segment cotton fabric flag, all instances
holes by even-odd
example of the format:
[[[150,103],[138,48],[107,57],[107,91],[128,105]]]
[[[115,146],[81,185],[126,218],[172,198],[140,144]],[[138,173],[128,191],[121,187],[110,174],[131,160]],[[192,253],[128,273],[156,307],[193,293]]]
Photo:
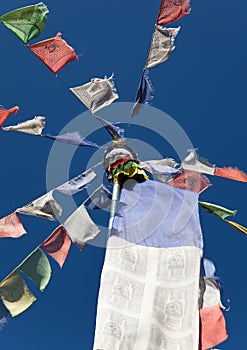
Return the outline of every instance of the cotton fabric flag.
[[[63,265],[67,257],[71,245],[71,241],[65,229],[61,226],[58,226],[52,233],[40,246],[40,248],[54,258],[61,268],[62,268]]]
[[[149,76],[148,70],[144,69],[140,83],[138,89],[136,97],[134,106],[132,112],[131,117],[137,116],[139,114],[141,107],[141,105],[149,105],[151,102],[154,96],[154,90],[151,82]]]
[[[193,192],[174,188],[163,183],[150,180],[140,183],[130,180],[125,182],[121,192],[118,208],[114,219],[112,234],[108,241],[104,266],[102,272],[97,311],[96,327],[94,345],[93,349],[115,349],[126,348],[135,350],[144,349],[155,350],[172,349],[175,343],[178,349],[189,350],[198,350],[199,332],[199,317],[198,302],[200,267],[203,243],[198,213],[198,194]]]
[[[235,216],[237,212],[237,210],[232,210],[225,208],[221,206],[206,202],[199,201],[200,206],[208,212],[214,214],[219,217],[223,220],[227,217],[230,216]]]
[[[53,190],[24,206],[20,208],[16,209],[16,211],[22,214],[34,216],[51,220],[55,221],[59,215],[60,217],[62,213],[62,209],[61,207],[53,197]]]
[[[181,165],[181,167],[185,170],[189,170],[206,174],[213,175],[215,174],[215,165],[210,164],[210,163],[202,158],[197,156],[196,151],[195,149],[190,149],[189,152],[188,156],[184,159]]]
[[[45,117],[41,116],[37,116],[33,118],[34,119],[24,121],[24,122],[19,123],[16,125],[6,127],[2,127],[3,130],[6,131],[16,131],[40,136],[42,133],[42,131],[45,126]]]
[[[29,41],[39,36],[43,29],[45,25],[47,14],[49,12],[47,7],[44,3],[40,2],[40,3],[33,5],[20,8],[10,12],[0,17],[0,21],[7,27],[20,39],[26,44]]]
[[[141,168],[146,171],[153,175],[153,176],[163,182],[167,182],[167,180],[172,176],[170,175],[176,174],[179,170],[175,168],[178,164],[172,159],[168,158],[166,159],[156,160],[152,160],[144,161],[140,162],[140,168]]]
[[[219,344],[224,341],[228,338],[224,316],[221,309],[221,305],[220,294],[217,281],[212,278],[203,277],[205,278],[200,278],[200,288],[201,294],[200,299],[202,303],[200,311],[200,318],[201,324],[200,335],[199,350],[205,350],[213,347]]]
[[[2,106],[0,106],[0,128],[3,125],[4,121],[8,118],[11,113],[13,113],[17,114],[19,110],[19,107],[17,106],[15,106],[7,110],[8,109],[6,109]]]
[[[42,292],[43,292],[49,281],[51,276],[51,269],[50,264],[46,256],[42,251],[42,250],[38,248],[33,252],[18,266],[18,270],[22,271],[27,277],[35,283],[40,290]]]
[[[228,220],[223,220],[226,222],[232,227],[239,231],[240,232],[246,235],[247,235],[247,228],[235,222]]]
[[[122,238],[132,243],[144,245],[151,247],[166,247],[189,246],[195,246],[202,249],[203,242],[198,210],[198,193],[177,188],[168,185],[160,182],[150,180],[140,183],[128,179],[124,184],[120,197],[118,209],[114,218],[112,234]]]
[[[28,46],[31,51],[55,74],[64,66],[68,63],[77,59],[78,57],[71,46],[69,46],[65,40],[61,38],[62,33],[57,33],[56,37],[45,40],[32,45]]]
[[[90,169],[86,171],[65,183],[57,187],[56,190],[64,194],[69,195],[73,195],[81,191],[94,180],[97,176],[93,169]]]
[[[119,98],[118,94],[117,94],[113,78],[113,74],[110,78],[105,77],[104,79],[98,78],[94,78],[89,82],[83,85],[71,88],[70,89],[83,104],[93,113],[95,113],[101,109],[108,106],[117,99]]]
[[[222,177],[227,178],[238,181],[247,182],[247,175],[243,172],[236,168],[227,167],[223,168],[220,168],[216,167],[215,176],[219,176]]]
[[[68,133],[61,135],[54,136],[49,134],[43,134],[42,136],[59,142],[63,142],[69,144],[79,146],[86,146],[99,148],[99,146],[97,144],[90,141],[82,137],[79,132],[68,132]]]
[[[95,336],[93,349],[131,349],[135,350],[144,349],[154,350],[173,349],[175,343],[177,349],[186,350],[198,350],[199,326],[198,295],[199,289],[198,284],[201,254],[201,249],[192,246],[167,248],[159,248],[130,244],[121,238],[112,236],[108,241],[104,265],[102,270],[97,312]]]
[[[64,222],[63,226],[67,232],[72,241],[80,250],[84,249],[85,245],[94,238],[96,237],[100,230],[99,229],[94,223],[87,212],[83,204]]]
[[[32,293],[31,293],[26,284],[21,276],[17,271],[12,272],[7,278],[0,283],[0,295],[3,302],[6,307],[10,312],[13,317],[16,316],[31,306],[36,299]]]
[[[83,203],[86,208],[91,209],[103,209],[107,208],[111,205],[112,193],[103,185],[101,185],[88,197],[84,203]]]
[[[22,224],[17,213],[13,213],[1,219],[0,220],[0,238],[4,238],[9,237],[14,238],[18,238],[27,233]]]
[[[180,27],[176,28],[164,28],[161,26],[155,26],[150,49],[148,57],[146,64],[146,68],[151,68],[167,60],[169,57],[172,51],[175,49],[174,42],[175,39],[180,30]]]
[[[117,126],[112,124],[104,119],[97,116],[96,117],[96,118],[105,128],[114,140],[118,140],[122,138],[122,134],[124,133],[124,129],[121,128]]]
[[[179,19],[185,15],[190,13],[191,10],[190,5],[190,0],[162,0],[161,3],[159,12],[157,20],[157,24],[160,25],[164,25],[175,21]]]
[[[192,171],[186,170],[180,170],[177,174],[173,175],[172,176],[167,182],[167,184],[171,185],[171,186],[191,191],[199,193],[201,193],[205,190],[210,186],[212,185],[208,178],[204,175],[203,174]]]

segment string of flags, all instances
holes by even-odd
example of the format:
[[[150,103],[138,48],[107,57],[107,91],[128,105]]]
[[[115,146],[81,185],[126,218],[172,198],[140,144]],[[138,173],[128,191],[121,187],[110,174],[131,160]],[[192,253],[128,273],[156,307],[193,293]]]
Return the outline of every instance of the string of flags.
[[[113,233],[108,241],[109,247],[123,244],[127,241],[133,243],[125,251],[107,250],[101,280],[96,325],[94,349],[102,349],[107,342],[113,348],[119,344],[118,339],[125,339],[128,348],[133,348],[132,339],[127,336],[130,328],[136,331],[137,326],[132,319],[128,325],[125,320],[129,317],[128,310],[134,311],[139,316],[140,326],[146,322],[142,309],[143,305],[153,309],[152,317],[156,320],[151,326],[149,340],[147,335],[137,340],[140,348],[148,348],[150,339],[159,347],[173,344],[174,333],[182,331],[177,343],[187,349],[198,348],[204,350],[212,348],[227,338],[226,326],[222,308],[219,278],[215,276],[215,267],[212,262],[202,257],[203,240],[195,202],[208,212],[215,215],[240,232],[247,235],[247,228],[226,218],[236,215],[237,210],[231,210],[215,204],[198,201],[198,196],[212,184],[206,175],[217,176],[247,183],[247,174],[236,168],[226,167],[220,168],[198,156],[195,149],[191,150],[180,166],[172,159],[140,161],[130,156],[124,145],[124,130],[95,115],[100,110],[108,106],[119,98],[112,74],[110,77],[92,78],[90,82],[70,88],[71,92],[84,104],[102,125],[116,143],[122,143],[118,150],[113,148],[110,155],[113,160],[106,169],[109,181],[120,181],[124,178],[138,178],[138,184],[131,189],[122,187],[119,209],[113,223]],[[36,298],[29,289],[24,278],[29,278],[43,293],[50,280],[52,271],[47,255],[49,255],[62,267],[68,255],[72,241],[80,250],[99,233],[99,229],[89,216],[88,209],[99,209],[109,207],[113,200],[113,195],[103,183],[60,225],[11,272],[0,283],[0,329],[7,323],[10,316],[15,317],[27,309],[35,302]],[[74,49],[58,34],[54,37],[29,45],[28,42],[38,37],[43,31],[49,10],[42,2],[37,4],[20,8],[0,16],[0,22],[8,28],[55,74],[68,63],[78,59]],[[163,26],[178,20],[191,11],[189,0],[162,0],[156,21],[148,55],[138,88],[131,116],[137,116],[140,112],[141,106],[150,104],[154,96],[154,89],[149,76],[150,69],[166,61],[175,47],[174,42],[181,28],[168,28]],[[91,184],[97,175],[93,167],[11,213],[0,220],[0,238],[18,238],[27,233],[20,219],[19,213],[55,221],[62,213],[62,207],[54,198],[54,191],[69,195],[74,195]],[[45,117],[38,116],[11,126],[2,126],[11,113],[18,113],[20,107],[16,106],[9,109],[0,108],[0,127],[5,131],[17,131],[79,146],[87,146],[100,148],[100,146],[82,137],[77,131],[55,136],[43,133],[46,123]],[[147,203],[155,191],[155,196],[152,209],[152,221],[142,217],[148,209]],[[194,208],[186,219],[186,212],[177,218],[177,209],[184,199],[187,208]],[[161,325],[166,316],[170,334],[167,338],[156,324]],[[161,204],[165,194],[166,201],[172,198],[170,212]],[[181,338],[188,319],[192,322],[188,328],[189,337]],[[119,308],[119,302],[125,308],[120,316],[111,309]],[[165,282],[169,274],[170,292],[166,291]],[[140,292],[143,286],[148,286],[148,292]],[[113,299],[105,301],[105,294],[111,295]],[[129,268],[130,277],[122,277]],[[149,175],[157,179],[158,181],[149,180]],[[182,317],[185,325],[178,325]],[[180,235],[171,235],[171,226],[173,231]],[[160,307],[160,303],[165,306],[165,311]],[[179,280],[183,277],[182,286]],[[185,309],[184,304],[191,306]],[[156,227],[157,222],[162,224]],[[132,208],[131,213],[127,209]]]

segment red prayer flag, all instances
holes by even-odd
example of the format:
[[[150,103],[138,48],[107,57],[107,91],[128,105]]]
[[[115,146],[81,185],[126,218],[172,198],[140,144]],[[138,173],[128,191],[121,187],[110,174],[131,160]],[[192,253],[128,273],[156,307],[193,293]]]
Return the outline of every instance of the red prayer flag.
[[[236,168],[226,167],[222,168],[216,168],[215,174],[213,175],[217,176],[227,178],[238,181],[247,182],[247,175],[243,172]]]
[[[211,306],[200,309],[201,330],[200,333],[200,343],[199,350],[204,350],[209,349],[215,346],[224,341],[228,338],[228,333],[227,335],[226,328],[225,319],[220,307],[220,304],[215,306]]]
[[[17,114],[19,110],[19,107],[17,106],[15,106],[9,109],[8,110],[1,106],[0,109],[0,128],[4,122],[8,117],[11,113],[13,113]]]
[[[24,234],[26,234],[27,233],[22,224],[17,213],[15,212],[1,219],[0,220],[0,238],[10,237],[14,238],[18,238]]]
[[[40,58],[42,62],[48,66],[52,71],[55,75],[63,66],[72,61],[78,59],[78,57],[71,46],[68,45],[64,39],[61,39],[61,33],[57,33],[56,37],[39,42],[30,46],[27,45],[32,52],[38,57]]]
[[[177,174],[173,175],[171,179],[167,182],[170,185],[181,189],[188,190],[198,193],[200,193],[207,189],[211,184],[209,180],[205,175],[196,172],[185,170],[187,171],[182,171]]]
[[[162,0],[157,20],[157,24],[160,25],[164,25],[175,21],[179,19],[185,15],[185,14],[189,14],[191,10],[190,4],[190,0]]]
[[[66,231],[63,227],[64,226],[58,226],[52,233],[40,246],[44,251],[50,255],[56,260],[60,267],[61,269],[67,257],[71,245],[71,241]]]

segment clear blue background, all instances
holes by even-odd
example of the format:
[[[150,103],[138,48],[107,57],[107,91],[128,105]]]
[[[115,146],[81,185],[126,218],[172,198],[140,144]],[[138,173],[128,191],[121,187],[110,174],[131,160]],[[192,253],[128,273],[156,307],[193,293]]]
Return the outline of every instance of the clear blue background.
[[[79,85],[88,81],[93,77],[101,77],[115,73],[116,86],[120,95],[120,101],[133,101],[149,48],[153,28],[161,0],[145,1],[98,1],[80,0],[60,1],[46,0],[50,11],[44,31],[33,43],[56,35],[59,31],[80,57],[78,61],[70,63],[59,72],[60,79],[55,78],[49,69],[31,53],[15,35],[1,24],[0,31],[0,69],[1,85],[0,104],[8,108],[18,104],[21,110],[17,116],[10,116],[5,125],[11,125],[39,114],[47,117],[47,130],[56,135],[72,119],[87,109],[71,94],[67,87]],[[150,74],[155,90],[153,105],[171,115],[186,132],[201,155],[220,166],[231,165],[247,171],[245,146],[246,128],[246,33],[247,5],[245,1],[192,1],[192,13],[170,26],[182,25],[181,31],[176,40],[176,48],[168,61],[152,69]],[[52,279],[43,295],[29,282],[29,287],[38,299],[28,310],[11,321],[0,334],[1,350],[65,349],[92,350],[98,287],[105,250],[90,245],[81,253],[73,245],[62,272],[50,258],[53,271]],[[223,350],[241,349],[246,350],[246,262],[247,238],[218,219],[203,212],[201,218],[205,241],[205,256],[214,260],[224,287],[223,301],[231,298],[231,311],[225,314],[230,339],[217,347]],[[46,192],[46,166],[52,141],[19,133],[1,131],[0,139],[1,155],[1,194],[0,217],[4,216]],[[29,234],[19,239],[2,239],[0,243],[0,278],[4,277],[50,234],[57,224],[34,217],[22,216],[23,222]],[[236,221],[246,226],[246,184],[219,178],[211,178],[214,186],[201,195],[202,200],[217,203],[238,211]],[[92,150],[77,149],[70,176],[75,176],[83,171],[88,157],[92,156]],[[34,3],[27,1],[5,0],[0,3],[0,14]],[[78,194],[76,200],[81,203],[85,194]],[[170,156],[167,149],[162,149],[163,157]],[[62,182],[57,168],[57,185]],[[102,129],[102,144],[107,137]],[[97,137],[92,140],[101,143]]]

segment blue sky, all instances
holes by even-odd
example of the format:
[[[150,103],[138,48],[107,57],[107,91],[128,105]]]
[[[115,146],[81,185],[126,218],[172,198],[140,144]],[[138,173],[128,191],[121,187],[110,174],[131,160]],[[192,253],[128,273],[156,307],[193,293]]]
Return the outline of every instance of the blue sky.
[[[80,59],[69,64],[60,71],[57,79],[4,25],[0,26],[0,48],[1,104],[8,108],[19,104],[20,113],[9,118],[5,125],[10,125],[38,115],[47,116],[47,132],[58,133],[72,120],[87,110],[70,92],[67,88],[85,83],[94,77],[103,77],[114,72],[116,86],[120,96],[120,102],[133,102],[149,47],[160,0],[145,2],[139,0],[122,2],[81,0],[61,1],[47,0],[46,3],[50,11],[44,31],[33,43],[54,36],[61,31],[64,39],[73,46]],[[152,106],[170,115],[184,130],[200,154],[219,166],[237,166],[241,169],[247,171],[244,143],[247,128],[245,87],[246,75],[246,20],[247,6],[244,0],[236,2],[220,0],[216,2],[192,2],[192,13],[170,26],[182,26],[176,41],[176,48],[168,61],[152,69],[149,74],[156,91]],[[53,271],[52,279],[43,295],[33,285],[28,285],[38,299],[30,309],[13,319],[1,333],[1,346],[3,350],[23,349],[27,350],[54,349],[92,349],[99,278],[104,256],[104,249],[90,245],[81,253],[73,245],[62,272],[50,258]],[[218,347],[223,350],[246,349],[245,332],[247,305],[245,300],[246,280],[246,260],[247,238],[215,217],[202,212],[201,220],[205,241],[205,256],[212,259],[215,263],[224,288],[223,301],[231,298],[231,311],[225,314],[230,339]],[[52,144],[51,140],[2,130],[0,139],[2,162],[0,177],[2,183],[0,217],[4,216],[46,192],[46,182],[47,166]],[[2,238],[0,246],[0,278],[4,277],[50,234],[58,224],[37,218],[22,216],[28,235],[16,240]],[[211,178],[213,186],[201,195],[201,200],[217,203],[232,209],[238,209],[236,221],[247,226],[245,199],[247,188],[244,183],[218,178]],[[57,161],[52,180],[55,186],[63,182],[65,167],[72,177],[84,171],[94,151],[60,144]],[[169,145],[158,144],[155,135],[149,131],[145,136],[147,142],[154,145],[164,157],[177,155]],[[0,5],[0,14],[35,2],[19,0],[4,1]],[[101,111],[99,116],[117,122],[122,122],[114,106]],[[81,117],[80,131],[85,137],[88,126],[96,122],[88,115]],[[91,140],[103,144],[109,140],[104,130],[91,134]],[[67,148],[75,152],[69,165],[62,160]],[[130,132],[131,138],[144,139],[144,132],[134,128]],[[82,202],[87,193],[80,193],[74,198],[77,204]],[[99,222],[105,220],[102,214],[97,214]]]

